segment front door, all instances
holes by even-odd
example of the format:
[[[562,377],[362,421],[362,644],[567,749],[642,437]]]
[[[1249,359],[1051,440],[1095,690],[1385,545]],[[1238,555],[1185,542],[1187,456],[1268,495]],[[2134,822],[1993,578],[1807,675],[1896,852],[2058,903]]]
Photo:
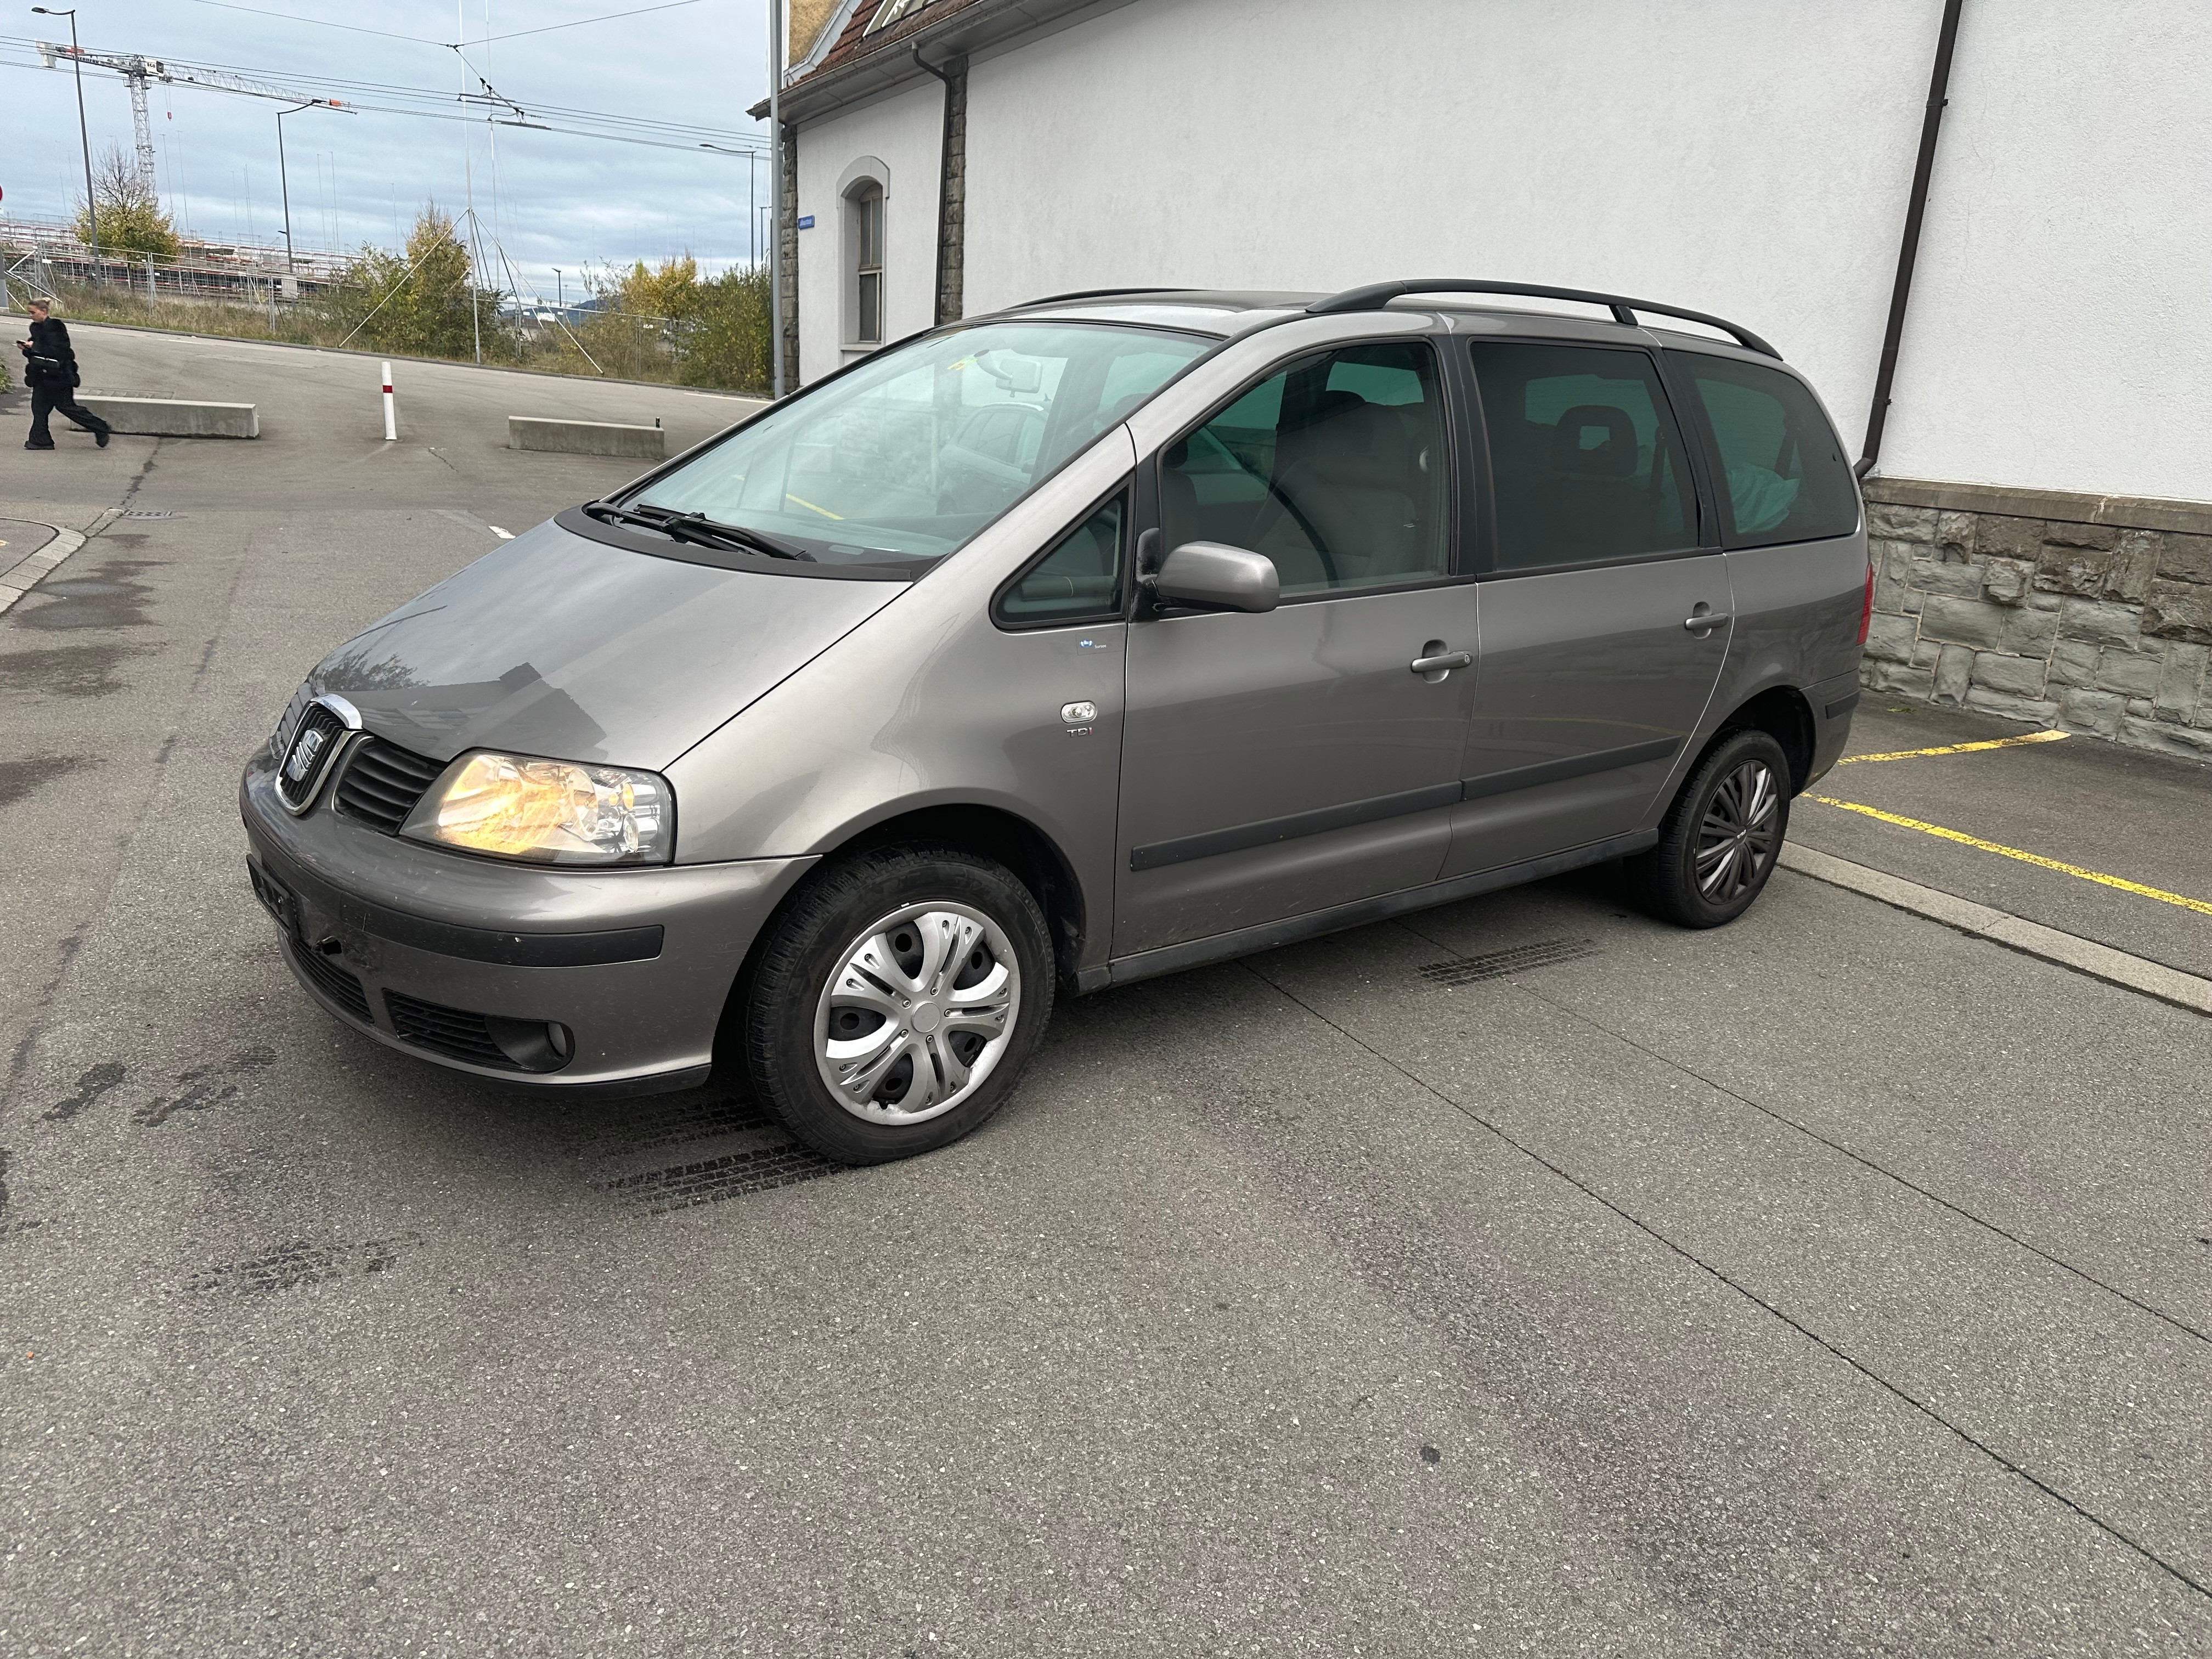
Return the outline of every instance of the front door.
[[[1471,345],[1488,445],[1495,533],[1482,593],[1480,689],[1467,746],[1464,804],[1455,811],[1446,876],[1492,869],[1626,834],[1645,817],[1705,712],[1728,651],[1733,606],[1727,564],[1701,520],[1681,434],[1652,358],[1643,349],[1493,340]]]
[[[1476,647],[1475,586],[1452,580],[1454,481],[1437,367],[1431,344],[1423,340],[1376,343],[1322,352],[1290,365],[1243,393],[1160,458],[1158,513],[1165,548],[1201,539],[1255,550],[1276,562],[1284,602],[1272,613],[1170,614],[1139,619],[1129,628],[1114,955],[1123,957],[1431,882],[1444,859],[1474,685],[1468,669],[1413,665]]]

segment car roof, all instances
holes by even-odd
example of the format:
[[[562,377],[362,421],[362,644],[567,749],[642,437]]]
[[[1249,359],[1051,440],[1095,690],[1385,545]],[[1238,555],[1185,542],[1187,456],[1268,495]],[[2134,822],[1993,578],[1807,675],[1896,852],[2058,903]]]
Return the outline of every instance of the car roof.
[[[1316,291],[1162,289],[1087,290],[1022,302],[994,313],[994,318],[1101,322],[1179,329],[1227,339],[1306,313],[1328,295]],[[1389,302],[1391,313],[1427,319],[1447,329],[1455,316],[1480,316],[1498,320],[1506,332],[1576,336],[1587,338],[1653,337],[1693,349],[1714,348],[1728,355],[1779,366],[1778,361],[1747,350],[1732,338],[1644,324],[1632,327],[1607,317],[1464,298],[1426,297]]]

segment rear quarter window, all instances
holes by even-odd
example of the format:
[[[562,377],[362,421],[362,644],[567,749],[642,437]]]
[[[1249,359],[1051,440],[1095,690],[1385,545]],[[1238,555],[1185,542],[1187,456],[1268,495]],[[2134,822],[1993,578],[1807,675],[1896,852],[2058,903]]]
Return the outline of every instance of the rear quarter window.
[[[1782,372],[1730,359],[1678,351],[1670,354],[1678,369],[1686,371],[1709,427],[1721,476],[1717,481],[1728,546],[1762,546],[1848,535],[1857,526],[1859,496],[1839,441],[1818,403],[1801,381]]]

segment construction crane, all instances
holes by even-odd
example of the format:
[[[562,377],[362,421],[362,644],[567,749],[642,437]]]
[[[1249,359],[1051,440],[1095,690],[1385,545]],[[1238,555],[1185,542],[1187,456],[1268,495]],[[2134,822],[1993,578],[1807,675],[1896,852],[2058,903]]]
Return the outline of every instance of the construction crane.
[[[110,54],[40,41],[35,46],[45,68],[57,68],[57,59],[69,60],[108,69],[126,79],[131,100],[137,170],[143,185],[149,193],[156,192],[155,155],[152,138],[147,91],[150,81],[169,82],[172,78],[162,62],[136,54]]]
[[[136,54],[109,53],[40,41],[34,43],[44,66],[55,69],[59,59],[106,69],[125,79],[131,100],[137,173],[148,193],[157,193],[155,161],[148,100],[148,87],[151,82],[193,86],[261,98],[342,109],[346,106],[336,99],[303,98],[299,93],[231,74],[196,66],[172,68],[162,60]]]

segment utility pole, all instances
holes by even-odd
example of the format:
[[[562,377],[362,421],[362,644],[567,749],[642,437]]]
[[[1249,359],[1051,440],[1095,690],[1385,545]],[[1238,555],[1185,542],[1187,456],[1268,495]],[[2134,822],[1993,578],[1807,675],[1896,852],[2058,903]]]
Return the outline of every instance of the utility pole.
[[[475,362],[482,364],[481,329],[474,273],[476,264],[478,228],[473,209],[472,166],[472,140],[464,127],[465,201],[470,231],[468,248],[469,265],[466,279],[471,302]],[[468,66],[459,43],[454,47],[461,69],[462,101],[468,100]],[[467,38],[463,0],[456,0],[457,42],[465,42]]]
[[[556,267],[554,270],[556,279],[556,309],[565,319],[565,301],[562,269]]]
[[[70,21],[72,67],[75,76],[87,195],[88,226],[95,283],[100,281],[100,269],[96,207],[89,157],[88,135],[82,98],[82,73],[75,10],[58,11],[41,7],[33,7],[33,14],[67,16]]]
[[[783,9],[781,0],[769,0],[769,117],[772,131],[772,227],[769,243],[773,365],[772,395],[779,400],[785,395],[787,377],[781,251],[784,214],[784,137],[781,118],[780,88],[783,65]]]

